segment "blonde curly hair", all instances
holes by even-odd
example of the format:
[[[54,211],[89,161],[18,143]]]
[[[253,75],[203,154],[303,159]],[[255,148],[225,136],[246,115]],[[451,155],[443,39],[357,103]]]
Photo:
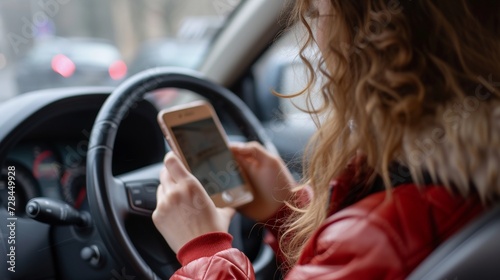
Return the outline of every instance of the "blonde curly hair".
[[[332,10],[318,14],[313,0],[296,0],[293,19],[302,23],[308,34],[300,55],[308,69],[309,87],[313,86],[319,74],[325,78],[320,94],[304,92],[310,105],[309,110],[317,120],[318,129],[309,145],[305,164],[304,185],[312,187],[313,195],[309,204],[303,207],[294,207],[295,211],[288,221],[281,247],[291,266],[296,262],[305,242],[326,218],[325,209],[329,199],[329,182],[340,174],[357,153],[362,153],[374,175],[380,176],[390,195],[391,181],[390,167],[394,162],[407,167],[414,182],[423,186],[423,174],[428,174],[432,181],[464,196],[476,192],[485,204],[494,201],[500,196],[500,178],[498,170],[500,159],[500,93],[498,89],[500,78],[500,2],[484,0],[359,0],[353,1],[327,0]],[[307,59],[303,53],[316,42],[314,20],[323,16],[327,23],[321,31],[323,36],[322,58],[317,66]],[[322,106],[312,108],[313,101],[319,94]]]

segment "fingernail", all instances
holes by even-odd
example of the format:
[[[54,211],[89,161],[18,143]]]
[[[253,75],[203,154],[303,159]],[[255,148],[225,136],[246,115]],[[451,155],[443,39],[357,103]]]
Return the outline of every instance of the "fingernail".
[[[245,146],[245,144],[241,142],[231,142],[231,145],[236,148],[244,148]]]
[[[173,153],[172,151],[168,152],[164,157],[163,162],[166,162],[167,158],[171,156]]]

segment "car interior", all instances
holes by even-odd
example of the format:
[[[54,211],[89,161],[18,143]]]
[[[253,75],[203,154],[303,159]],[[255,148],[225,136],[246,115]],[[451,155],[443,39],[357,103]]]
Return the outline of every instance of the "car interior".
[[[259,0],[245,1],[225,0],[205,1],[215,19],[212,23],[216,31],[200,28],[209,24],[190,19],[197,16],[198,11],[177,22],[186,24],[178,30],[196,30],[197,34],[193,44],[201,44],[203,48],[181,45],[189,62],[184,65],[177,54],[175,64],[139,53],[141,68],[123,75],[123,63],[133,64],[133,54],[120,56],[114,51],[109,64],[80,66],[66,52],[46,64],[47,70],[21,59],[36,45],[36,38],[22,35],[22,20],[11,15],[23,9],[31,10],[24,17],[37,27],[37,11],[44,11],[49,31],[53,24],[73,17],[70,7],[84,7],[80,0],[52,0],[50,9],[26,0],[16,3],[0,0],[0,81],[8,88],[22,88],[15,83],[25,84],[26,91],[0,94],[0,238],[0,263],[0,279],[168,279],[181,265],[154,226],[150,216],[156,205],[156,189],[159,183],[158,175],[165,153],[170,150],[157,122],[157,114],[163,108],[200,99],[209,101],[216,110],[230,141],[257,141],[283,158],[297,180],[301,177],[303,153],[308,140],[315,131],[315,125],[308,115],[295,108],[304,104],[300,98],[285,99],[273,95],[272,90],[290,95],[301,88],[304,79],[297,47],[297,30],[286,22],[294,1],[280,0]],[[500,270],[497,264],[500,257],[500,206],[496,206],[443,243],[410,275],[408,279],[500,279]],[[257,279],[283,279],[278,263],[271,248],[264,243],[265,228],[237,213],[230,224],[233,246],[244,252],[252,262]],[[135,5],[148,5],[161,17],[180,17],[168,9],[195,10],[196,1],[171,1],[155,0],[148,4],[129,0],[129,6],[109,2],[103,12],[96,5],[101,1],[88,1],[89,9],[81,17],[109,12],[116,17],[117,13],[134,10]],[[10,208],[9,175],[15,167],[15,207]],[[47,71],[57,75],[50,86],[38,81]],[[105,44],[115,44],[120,52],[127,53],[115,35],[116,42],[107,40]],[[122,19],[116,19],[118,28],[130,28]],[[101,84],[94,75],[105,75],[110,75]],[[169,47],[163,47],[164,51],[171,51],[174,39],[168,38]],[[63,208],[68,219],[57,216]],[[20,80],[14,77],[22,71],[25,78]],[[77,37],[90,36],[81,31]],[[149,42],[145,39],[145,46],[155,46]],[[9,223],[15,224],[15,230],[8,227]],[[165,23],[149,19],[154,24]],[[6,267],[15,267],[14,273]]]

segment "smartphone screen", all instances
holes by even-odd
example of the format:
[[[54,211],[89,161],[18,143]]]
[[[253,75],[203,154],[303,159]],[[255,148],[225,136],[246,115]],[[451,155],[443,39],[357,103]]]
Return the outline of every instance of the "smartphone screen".
[[[188,165],[192,173],[201,183],[209,195],[216,194],[233,188],[242,186],[244,181],[238,170],[238,166],[232,154],[218,130],[216,125],[212,118],[208,118],[170,127],[173,133]]]

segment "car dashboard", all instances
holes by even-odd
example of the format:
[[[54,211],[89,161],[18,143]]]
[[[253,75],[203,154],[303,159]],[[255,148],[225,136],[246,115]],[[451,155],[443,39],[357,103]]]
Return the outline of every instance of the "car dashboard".
[[[23,217],[24,213],[23,207],[29,199],[39,196],[48,197],[62,200],[77,208],[82,206],[85,195],[85,168],[88,145],[93,122],[106,95],[94,96],[88,99],[87,109],[73,111],[49,118],[29,131],[25,131],[25,135],[9,151],[2,169],[2,177],[0,181],[0,194],[6,190],[6,172],[8,166],[15,166],[16,170],[18,205],[15,213]],[[118,175],[160,161],[165,151],[165,145],[162,140],[162,136],[155,122],[155,111],[146,109],[147,105],[145,103],[141,108],[137,108],[121,127],[113,159],[113,174]],[[2,199],[2,207],[6,202]],[[154,150],[148,147],[157,147]],[[0,197],[5,197],[2,193]]]
[[[95,229],[80,230],[72,226],[59,226],[53,227],[30,219],[25,212],[26,203],[32,198],[41,197],[62,201],[81,211],[89,211],[86,193],[86,156],[94,120],[111,90],[104,88],[49,91],[30,93],[1,105],[0,125],[4,128],[0,133],[0,160],[2,165],[0,179],[0,215],[3,221],[8,217],[16,217],[16,273],[8,275],[14,279],[75,279],[74,272],[78,271],[81,279],[109,279],[116,269],[113,260],[108,257],[101,265],[100,270],[93,267],[80,256],[83,249],[92,246],[98,246],[103,255],[107,255],[106,249]],[[119,128],[113,155],[113,175],[117,176],[142,167],[161,162],[166,150],[165,140],[156,122],[156,108],[147,101],[141,101],[129,114]],[[7,178],[9,167],[15,167],[15,205],[8,210],[14,210],[14,216],[7,211],[8,206],[9,186]],[[9,233],[3,226],[0,232],[6,239]],[[2,247],[7,245],[6,241],[2,243]]]

